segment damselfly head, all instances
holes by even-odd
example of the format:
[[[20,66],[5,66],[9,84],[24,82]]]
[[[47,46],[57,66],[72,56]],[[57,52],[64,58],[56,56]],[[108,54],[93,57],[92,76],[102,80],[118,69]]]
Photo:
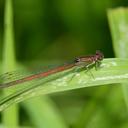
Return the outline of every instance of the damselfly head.
[[[98,50],[96,52],[96,56],[97,60],[103,60],[104,56],[103,53]]]

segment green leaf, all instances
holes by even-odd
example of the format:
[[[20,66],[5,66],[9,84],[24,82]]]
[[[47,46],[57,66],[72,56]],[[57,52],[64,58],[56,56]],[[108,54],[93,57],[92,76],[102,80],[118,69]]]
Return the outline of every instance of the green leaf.
[[[121,7],[123,8],[112,9],[108,11],[108,17],[111,31],[113,42],[113,44],[116,56],[119,57],[124,58],[128,58],[128,8],[125,8]],[[128,82],[124,83],[126,84],[122,84],[122,90],[123,88],[125,102],[128,108]]]
[[[123,83],[127,82],[128,78],[128,59],[113,58],[111,59],[104,59],[99,70],[95,70],[94,68],[87,72],[86,70],[81,70],[80,72],[68,71],[67,71],[53,75],[50,76],[45,79],[36,80],[31,86],[28,86],[27,82],[24,87],[23,85],[23,88],[20,87],[18,92],[13,94],[12,94],[7,97],[3,98],[0,103],[0,111],[4,110],[4,109],[13,104],[16,103],[23,101],[29,98],[35,97],[41,95],[48,94],[75,89],[87,87],[97,86],[102,85],[116,83]],[[92,76],[93,73],[93,78]],[[72,77],[73,75],[73,79]]]
[[[38,128],[53,128],[53,124],[55,128],[67,128],[66,124],[63,119],[59,111],[58,110],[58,109],[52,100],[47,96],[42,96],[44,97],[33,98],[28,100],[24,102],[22,102],[22,106],[25,108],[27,115],[29,115],[31,121],[34,126]]]
[[[14,46],[14,40],[13,23],[13,12],[12,1],[10,0],[6,0],[5,2],[4,25],[4,44],[3,53],[2,68],[2,72],[8,72],[15,69],[16,67],[15,55]],[[14,106],[13,106],[8,109],[2,113],[3,124],[7,127],[11,126],[16,127],[18,126],[18,121],[19,123],[18,116],[19,116],[18,113],[18,106],[16,105]],[[3,91],[5,96],[11,93],[15,93],[16,90],[14,89],[7,89],[9,90]]]

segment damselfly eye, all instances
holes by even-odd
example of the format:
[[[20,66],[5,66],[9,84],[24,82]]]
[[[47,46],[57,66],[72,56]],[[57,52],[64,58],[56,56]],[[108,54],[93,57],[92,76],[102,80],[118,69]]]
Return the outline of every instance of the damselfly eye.
[[[99,60],[103,60],[104,57],[103,53],[99,52],[101,51],[96,51],[96,55],[98,59]]]

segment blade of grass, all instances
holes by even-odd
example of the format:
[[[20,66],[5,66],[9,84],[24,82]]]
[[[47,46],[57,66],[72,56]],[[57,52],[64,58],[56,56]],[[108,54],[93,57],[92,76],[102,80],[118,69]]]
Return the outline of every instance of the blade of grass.
[[[9,96],[4,98],[0,103],[0,111],[4,110],[6,108],[10,105],[20,102],[29,98],[45,94],[47,94],[64,91],[81,88],[86,87],[98,86],[100,85],[116,83],[122,83],[127,82],[128,78],[128,59],[104,59],[104,60],[101,66],[102,66],[101,69],[100,68],[97,72],[95,69],[92,69],[91,71],[95,77],[93,79],[89,72],[83,71],[76,73],[76,75],[71,81],[72,76],[74,73],[75,72],[70,72],[68,75],[66,72],[68,71],[62,73],[66,73],[63,77],[61,73],[59,73],[54,76],[55,75],[50,76],[50,78],[46,79],[47,80],[43,82],[43,84],[41,80],[37,82],[37,83],[30,86],[25,86],[25,89],[24,87],[19,89],[20,90],[16,92],[18,93],[15,93]],[[56,77],[61,76],[57,79]]]
[[[50,100],[51,99],[45,96],[42,97],[34,98],[33,98],[30,100],[28,100],[24,102],[22,102],[22,106],[24,107],[27,112],[27,113],[30,117],[31,121],[34,125],[35,127],[40,128],[53,128],[53,125],[56,128],[65,128],[67,127],[62,118],[61,115],[58,110],[54,103]]]
[[[4,30],[4,41],[3,58],[3,64],[2,62],[3,66],[1,67],[3,67],[2,71],[5,72],[7,72],[15,69],[16,65],[14,51],[14,41],[13,24],[13,14],[12,1],[10,0],[6,0],[5,3],[5,9]],[[16,105],[12,106],[6,110],[2,113],[3,125],[7,127],[17,127],[18,125],[18,107],[19,106]],[[15,90],[10,89],[6,89],[3,91],[5,96],[13,92],[15,92]]]
[[[103,88],[98,88],[98,90],[92,95],[94,95],[88,103],[87,101],[83,107],[82,111],[81,111],[79,116],[78,117],[76,122],[74,126],[74,128],[79,128],[88,127],[88,124],[93,116],[94,116],[94,113],[98,110],[100,105],[99,104],[99,100],[101,103],[101,100],[104,100],[105,103],[106,101],[105,102],[104,98],[109,91],[107,90],[109,90],[108,86],[104,86]]]
[[[128,58],[128,8],[118,8],[116,9],[110,9],[108,12],[108,18],[111,31],[113,43],[113,48],[114,46],[115,53],[117,57],[126,58]],[[124,84],[122,84],[122,87],[124,95],[125,102],[128,108],[128,82]]]

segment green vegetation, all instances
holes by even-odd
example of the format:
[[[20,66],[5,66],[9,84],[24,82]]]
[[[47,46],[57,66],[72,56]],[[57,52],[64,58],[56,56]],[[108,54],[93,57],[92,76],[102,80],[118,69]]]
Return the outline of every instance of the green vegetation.
[[[1,90],[0,104],[1,118],[1,125],[9,127],[18,127],[57,128],[105,128],[127,128],[128,126],[127,112],[128,106],[128,89],[127,85],[128,77],[128,61],[127,57],[128,45],[127,29],[128,23],[128,9],[126,8],[108,9],[111,7],[126,5],[126,3],[119,1],[115,3],[109,0],[105,2],[86,1],[84,0],[76,1],[58,0],[49,2],[40,0],[36,1],[24,1],[20,0],[18,1],[7,0],[3,1],[0,1],[0,13],[1,18],[0,21],[0,45],[1,55],[0,69],[1,73],[19,69],[23,66],[25,68],[27,73],[29,73],[28,69],[30,66],[36,65],[36,66],[62,63],[71,58],[81,55],[94,54],[97,49],[101,50],[104,54],[105,58],[102,62],[101,67],[96,71],[94,67],[89,71],[82,70],[79,72],[74,72],[74,68],[60,73],[57,73],[46,78],[24,83],[23,84]],[[106,12],[109,16],[107,21]],[[112,41],[111,43],[110,30],[112,37]],[[115,58],[113,53],[115,53]]]

